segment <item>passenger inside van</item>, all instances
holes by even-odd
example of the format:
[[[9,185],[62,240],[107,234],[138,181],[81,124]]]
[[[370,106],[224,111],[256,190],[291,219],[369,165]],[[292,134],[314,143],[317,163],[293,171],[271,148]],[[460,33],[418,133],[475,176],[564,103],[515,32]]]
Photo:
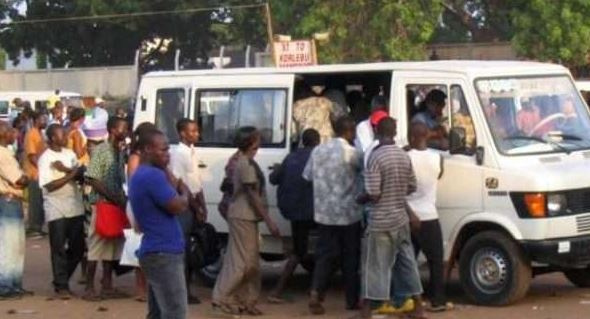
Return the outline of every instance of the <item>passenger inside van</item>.
[[[426,125],[430,130],[428,143],[429,147],[444,150],[448,149],[448,133],[443,124],[443,109],[445,108],[447,95],[439,89],[433,89],[427,94],[419,112],[412,118],[411,123],[420,122]]]
[[[293,120],[294,124],[293,135],[295,141],[298,141],[303,131],[312,128],[319,132],[321,139],[321,143],[324,143],[334,135],[331,119],[339,116],[339,112],[333,107],[333,103],[327,98],[317,94],[305,83],[299,83],[297,96],[300,98],[293,103]]]

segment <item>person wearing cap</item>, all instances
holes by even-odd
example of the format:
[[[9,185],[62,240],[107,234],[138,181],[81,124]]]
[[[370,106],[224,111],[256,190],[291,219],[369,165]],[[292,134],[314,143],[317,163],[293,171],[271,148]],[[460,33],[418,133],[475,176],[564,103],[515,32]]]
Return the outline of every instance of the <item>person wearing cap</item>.
[[[109,113],[101,106],[104,104],[104,100],[100,98],[96,98],[93,106],[87,110],[86,115],[82,129],[87,138],[88,142],[89,152],[91,153],[94,146],[106,140],[108,136],[107,125],[109,117]]]
[[[363,155],[364,159],[364,167],[366,167],[369,157],[371,153],[379,144],[379,139],[377,135],[377,127],[381,120],[385,118],[389,117],[388,112],[381,110],[372,113],[369,119],[369,123],[370,123],[373,136],[373,140],[371,140],[369,144],[364,151]]]
[[[387,116],[387,111],[388,107],[386,98],[381,95],[377,95],[372,99],[371,104],[371,115],[368,120],[363,121],[357,125],[356,130],[356,138],[354,142],[356,148],[363,153],[365,153],[374,140],[374,128],[378,123],[374,122],[383,118],[384,117],[379,118],[378,116],[373,119],[373,115],[378,114]],[[374,123],[372,123],[372,118]]]

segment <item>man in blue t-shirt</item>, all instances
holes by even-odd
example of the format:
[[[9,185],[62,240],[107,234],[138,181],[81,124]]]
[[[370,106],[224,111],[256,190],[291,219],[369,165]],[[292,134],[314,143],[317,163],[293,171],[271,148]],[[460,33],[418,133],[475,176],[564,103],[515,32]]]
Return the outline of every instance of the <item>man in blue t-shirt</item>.
[[[140,265],[145,274],[149,288],[148,303],[148,318],[185,319],[187,312],[187,294],[184,271],[184,241],[182,232],[176,216],[187,209],[189,190],[180,180],[176,180],[167,173],[166,168],[170,159],[168,143],[165,136],[160,131],[154,130],[141,135],[138,142],[141,152],[141,164],[130,180],[129,189],[129,197],[136,221],[143,234],[141,245],[138,254]]]

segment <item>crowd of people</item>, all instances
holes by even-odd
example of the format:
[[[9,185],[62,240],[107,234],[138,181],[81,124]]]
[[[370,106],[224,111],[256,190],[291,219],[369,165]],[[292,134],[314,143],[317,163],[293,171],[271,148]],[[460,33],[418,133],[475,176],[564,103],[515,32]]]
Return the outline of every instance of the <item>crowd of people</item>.
[[[380,94],[373,98],[369,118],[359,123],[338,108],[339,95],[321,96],[309,95],[294,104],[295,136],[299,137],[292,152],[266,177],[255,158],[262,141],[262,133],[256,127],[242,127],[235,134],[236,153],[228,159],[221,189],[223,196],[218,212],[227,220],[229,236],[222,268],[212,293],[212,305],[215,310],[227,314],[262,315],[258,306],[261,290],[259,223],[264,222],[272,235],[280,238],[281,233],[267,206],[267,183],[277,185],[277,201],[282,216],[291,222],[293,245],[283,272],[276,285],[267,297],[269,302],[282,303],[285,286],[299,263],[315,262],[310,288],[309,311],[317,316],[326,313],[323,304],[335,266],[340,265],[346,286],[345,309],[359,311],[359,318],[369,318],[373,312],[392,313],[405,310],[414,318],[425,318],[425,310],[444,311],[453,307],[445,298],[442,237],[435,204],[437,182],[443,173],[443,158],[427,149],[433,138],[440,138],[435,120],[446,95],[429,96],[427,113],[414,115],[410,130],[410,145],[405,151],[395,144],[396,122],[388,113],[387,98]],[[208,214],[198,163],[199,126],[195,120],[181,119],[176,123],[180,144],[170,149],[166,136],[151,123],[140,123],[131,135],[127,117],[120,115],[110,116],[100,104],[87,109],[70,108],[66,110],[57,102],[46,112],[26,110],[10,123],[0,122],[0,299],[18,298],[32,293],[23,289],[24,242],[23,200],[28,204],[28,236],[44,236],[45,222],[49,233],[54,292],[59,299],[74,298],[69,283],[79,264],[86,286],[81,298],[88,301],[128,297],[113,284],[113,274],[135,267],[137,299],[148,303],[148,318],[186,318],[189,303],[200,303],[190,286],[190,235],[194,228],[206,222]],[[416,258],[418,251],[425,253],[430,271],[430,284],[426,291],[430,304],[425,303]],[[308,253],[309,236],[313,230],[319,234],[313,256]],[[103,268],[100,289],[94,284],[98,264]]]

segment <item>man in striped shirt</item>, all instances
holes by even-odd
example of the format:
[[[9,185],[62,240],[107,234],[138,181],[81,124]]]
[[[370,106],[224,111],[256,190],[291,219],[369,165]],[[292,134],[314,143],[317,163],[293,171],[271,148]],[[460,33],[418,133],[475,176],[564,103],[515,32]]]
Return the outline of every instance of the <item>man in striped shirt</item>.
[[[412,316],[418,318],[424,318],[421,296],[423,291],[411,241],[410,222],[410,214],[407,208],[406,196],[416,191],[416,179],[409,156],[393,143],[396,132],[396,124],[394,119],[389,117],[380,121],[377,127],[377,134],[380,138],[379,146],[374,149],[369,158],[365,174],[365,181],[366,197],[371,204],[367,229],[364,240],[362,260],[361,296],[364,300],[361,311],[361,318],[371,318],[371,312],[370,301],[386,301],[390,299],[391,293],[391,278],[394,277],[396,295],[413,296],[416,307]]]

